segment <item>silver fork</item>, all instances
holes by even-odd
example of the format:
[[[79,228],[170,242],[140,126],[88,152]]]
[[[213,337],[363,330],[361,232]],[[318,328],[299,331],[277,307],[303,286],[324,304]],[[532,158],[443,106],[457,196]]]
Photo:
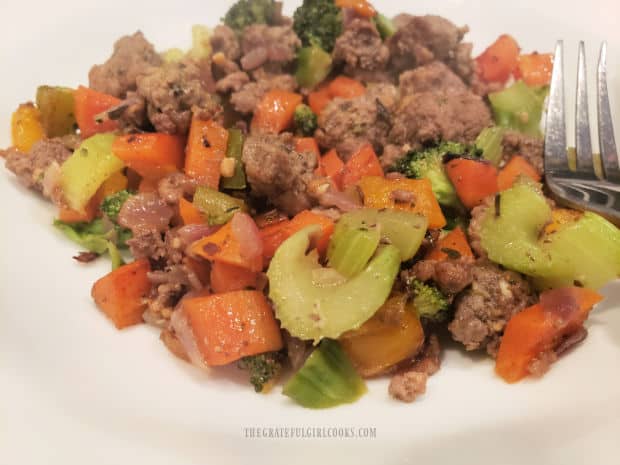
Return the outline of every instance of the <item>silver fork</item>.
[[[595,173],[590,132],[587,91],[585,51],[584,43],[580,42],[579,47],[575,121],[576,139],[576,170],[570,170],[567,151],[564,99],[563,41],[557,41],[546,122],[544,159],[545,177],[548,187],[559,200],[574,208],[594,211],[608,218],[616,224],[620,224],[620,170],[608,95],[606,58],[607,46],[605,42],[601,45],[597,76],[598,133],[603,179],[599,179]]]

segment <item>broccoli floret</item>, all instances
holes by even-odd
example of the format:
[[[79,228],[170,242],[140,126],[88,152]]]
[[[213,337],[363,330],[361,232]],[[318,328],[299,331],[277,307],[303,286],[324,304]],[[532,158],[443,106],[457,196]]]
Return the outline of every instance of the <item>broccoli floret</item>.
[[[297,129],[305,136],[312,136],[317,128],[317,115],[313,112],[309,106],[304,104],[301,104],[296,107],[294,114],[294,122]]]
[[[276,11],[276,5],[274,0],[238,0],[228,11],[223,19],[224,23],[232,29],[240,33],[248,26],[252,24],[272,24]]]
[[[394,166],[395,170],[411,178],[425,178],[430,180],[434,194],[441,205],[451,207],[459,207],[460,205],[455,189],[446,174],[443,163],[445,155],[464,155],[479,156],[479,151],[472,147],[464,144],[453,142],[444,142],[436,146],[417,151],[411,151]]]
[[[256,392],[261,392],[265,389],[269,382],[275,379],[279,374],[282,368],[284,357],[283,352],[268,352],[266,353],[244,357],[237,364],[240,369],[247,370],[250,375],[250,383],[253,385]]]
[[[293,28],[301,40],[304,46],[318,46],[328,52],[332,52],[336,40],[342,31],[342,21],[341,10],[335,5],[333,0],[304,0],[302,5],[295,11]]]
[[[103,213],[111,220],[115,222],[117,221],[118,215],[123,205],[128,198],[134,194],[127,190],[121,190],[121,191],[106,197],[101,204],[100,208]]]
[[[414,278],[408,285],[413,295],[413,304],[421,318],[434,321],[444,321],[449,307],[449,302],[445,295],[434,286],[424,283]]]

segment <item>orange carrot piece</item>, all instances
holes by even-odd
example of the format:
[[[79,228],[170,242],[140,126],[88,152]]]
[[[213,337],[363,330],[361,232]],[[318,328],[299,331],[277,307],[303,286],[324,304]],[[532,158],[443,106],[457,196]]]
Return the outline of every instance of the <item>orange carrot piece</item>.
[[[550,84],[553,67],[553,55],[548,53],[546,54],[542,54],[535,52],[531,54],[523,54],[518,57],[518,62],[517,67],[514,72],[515,79],[522,79],[529,86],[542,86]]]
[[[602,300],[602,296],[591,289],[573,288],[555,289],[541,295],[541,302],[525,309],[511,318],[506,327],[498,352],[495,369],[496,373],[509,383],[514,383],[529,375],[529,364],[541,354],[553,349],[563,337],[572,333],[580,327],[586,319],[593,305]],[[545,306],[544,300],[547,293],[556,293],[560,298],[551,301],[551,305]],[[569,308],[571,304],[567,305],[567,301],[572,301],[575,305],[574,309]]]
[[[308,96],[308,104],[312,110],[315,114],[319,115],[322,111],[332,99],[328,86],[324,85],[315,91],[310,93]]]
[[[457,252],[460,257],[466,257],[473,258],[473,253],[469,245],[466,235],[459,226],[440,239],[436,245],[427,255],[424,259],[442,261],[448,259],[450,251]]]
[[[361,179],[358,185],[363,194],[364,200],[364,205],[369,208],[381,209],[386,208],[409,211],[422,214],[427,217],[430,229],[440,229],[446,225],[446,220],[442,212],[439,204],[432,190],[432,183],[427,179],[387,179],[375,176],[368,176]],[[397,202],[394,198],[393,191],[404,191],[412,193],[415,200],[412,204]]]
[[[366,0],[336,0],[335,2],[336,6],[343,8],[349,8],[353,9],[356,13],[363,17],[370,18],[376,16],[377,13],[373,6]]]
[[[226,365],[243,357],[271,351],[276,351],[284,347],[279,326],[275,319],[273,312],[263,292],[243,290],[226,293],[187,299],[183,302],[182,309],[186,316],[199,351],[207,365],[212,366]]]
[[[318,174],[326,177],[333,181],[334,184],[337,189],[342,189],[342,184],[345,165],[338,155],[335,149],[332,149],[319,159],[319,168],[316,170],[320,170]]]
[[[100,202],[95,202],[93,197],[87,204],[82,212],[72,209],[65,205],[59,206],[58,219],[59,220],[65,223],[78,223],[83,222],[87,223],[92,221],[96,218],[98,211]]]
[[[241,267],[256,272],[261,271],[263,266],[261,256],[251,261],[241,255],[241,245],[240,241],[233,233],[231,222],[230,221],[213,234],[197,241],[190,246],[190,252],[194,255],[199,256],[213,262],[220,262]]]
[[[450,161],[445,165],[447,175],[453,184],[460,200],[466,208],[471,209],[478,205],[480,205],[485,198],[498,192],[498,176],[497,169],[489,163],[483,160],[476,160],[464,158],[458,158]]]
[[[200,210],[191,202],[181,197],[179,200],[179,213],[184,225],[193,224],[202,224],[206,222],[205,218]]]
[[[242,290],[249,288],[255,288],[257,284],[258,273],[248,270],[244,268],[220,262],[214,262],[211,267],[210,281],[211,287],[214,293],[221,293]]]
[[[478,57],[476,59],[478,67],[478,74],[485,82],[505,82],[510,76],[517,66],[520,48],[516,40],[509,35],[503,34]]]
[[[306,137],[302,138],[295,138],[295,151],[300,152],[310,152],[315,154],[319,158],[321,154],[316,139],[312,137]]]
[[[187,143],[185,163],[185,173],[190,177],[197,180],[201,184],[217,190],[219,186],[219,182],[221,174],[221,163],[226,155],[228,140],[228,131],[219,124],[211,120],[205,121],[194,116],[191,123],[189,135]]]
[[[184,151],[184,141],[182,137],[161,133],[144,133],[119,136],[115,140],[112,147],[113,153],[127,165],[145,178],[160,179],[168,174],[180,170],[183,165]]]
[[[91,295],[97,305],[115,325],[119,329],[143,322],[142,316],[144,309],[143,301],[151,289],[151,283],[147,277],[150,267],[148,259],[142,259],[120,267],[98,280],[92,287]]]
[[[87,138],[97,133],[108,132],[114,131],[119,128],[117,122],[112,120],[108,120],[98,123],[95,117],[100,114],[121,103],[121,100],[113,96],[105,94],[80,85],[74,93],[74,110],[75,116],[82,138]]]
[[[292,124],[294,116],[295,108],[303,101],[303,97],[299,94],[280,90],[271,90],[262,99],[256,108],[251,124],[252,131],[260,131],[274,133],[279,133],[286,129]]]
[[[326,251],[330,238],[335,226],[333,220],[325,216],[306,210],[296,215],[293,219],[284,221],[264,227],[260,231],[263,244],[263,257],[268,260],[273,257],[277,249],[284,241],[297,232],[310,225],[316,225],[320,226],[321,232],[313,245],[321,254]]]
[[[519,176],[526,176],[537,182],[541,180],[541,176],[538,172],[524,157],[515,154],[498,174],[498,186],[500,191],[508,189],[512,186]]]
[[[370,144],[364,144],[347,162],[344,168],[342,178],[342,188],[344,189],[355,184],[364,177],[369,176],[378,176],[383,177],[384,173],[379,160],[373,148]]]
[[[338,97],[347,99],[351,99],[365,94],[366,90],[363,84],[356,80],[345,76],[338,76],[331,81],[328,85],[329,92],[332,99]]]

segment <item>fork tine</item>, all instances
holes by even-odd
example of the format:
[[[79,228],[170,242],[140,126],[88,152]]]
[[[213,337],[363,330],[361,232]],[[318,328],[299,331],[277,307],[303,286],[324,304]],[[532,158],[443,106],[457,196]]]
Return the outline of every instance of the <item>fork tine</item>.
[[[567,152],[564,101],[563,57],[563,41],[559,40],[556,45],[553,70],[548,105],[545,129],[545,151],[544,156],[545,172],[549,174],[554,174],[565,173],[569,171]]]
[[[585,48],[583,40],[579,42],[578,64],[578,71],[576,97],[575,126],[576,158],[577,170],[581,176],[591,178],[595,177],[592,155],[592,149],[590,129],[588,105]]]
[[[600,53],[597,77],[598,91],[598,114],[599,140],[604,176],[610,182],[620,183],[620,171],[618,159],[618,153],[616,147],[607,86],[607,67],[606,63],[607,47],[607,43],[603,42]]]

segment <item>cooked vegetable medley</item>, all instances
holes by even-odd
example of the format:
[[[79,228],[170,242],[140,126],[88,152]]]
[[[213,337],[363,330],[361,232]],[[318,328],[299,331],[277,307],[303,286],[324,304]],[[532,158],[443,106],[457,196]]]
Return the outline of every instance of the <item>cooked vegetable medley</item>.
[[[552,69],[551,54],[523,53],[514,37],[502,35],[477,58],[464,38],[468,29],[439,16],[402,14],[390,19],[364,0],[305,0],[290,18],[283,14],[280,1],[238,0],[214,29],[194,25],[191,50],[157,51],[140,31],[118,39],[108,60],[92,67],[83,86],[73,89],[42,84],[33,94],[35,101],[18,105],[11,122],[12,146],[2,153],[7,167],[25,185],[51,201],[57,210],[54,225],[77,245],[76,261],[88,262],[108,253],[114,269],[92,285],[93,301],[118,329],[143,322],[161,328],[161,339],[172,354],[203,369],[233,364],[246,371],[256,392],[269,392],[287,375],[282,393],[304,407],[321,408],[353,402],[366,392],[365,378],[389,375],[391,397],[409,402],[425,392],[427,379],[440,368],[440,339],[450,337],[468,351],[483,351],[495,359],[497,375],[509,383],[544,374],[561,354],[586,337],[585,320],[601,297],[596,291],[620,275],[620,230],[600,216],[561,208],[548,198],[543,183],[541,116]]]

